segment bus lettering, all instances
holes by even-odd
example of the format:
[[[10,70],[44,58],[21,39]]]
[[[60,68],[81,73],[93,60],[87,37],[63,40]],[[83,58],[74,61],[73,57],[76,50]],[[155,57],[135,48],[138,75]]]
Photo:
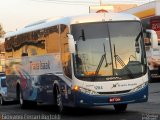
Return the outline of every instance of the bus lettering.
[[[31,60],[30,64],[31,70],[39,70],[50,69],[50,62],[49,61],[47,62],[41,62],[43,61],[36,62],[32,62]]]

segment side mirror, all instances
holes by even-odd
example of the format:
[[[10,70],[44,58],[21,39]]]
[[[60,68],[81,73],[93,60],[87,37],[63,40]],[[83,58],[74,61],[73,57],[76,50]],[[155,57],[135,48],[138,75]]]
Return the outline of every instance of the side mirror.
[[[145,46],[151,46],[151,40],[150,42],[151,39],[147,37],[146,38],[145,36],[144,41]]]
[[[145,46],[151,46],[151,33],[146,31],[146,29],[143,29],[144,42]]]
[[[150,37],[151,41],[151,44],[152,48],[157,48],[158,46],[158,38],[156,32],[153,30],[147,30],[149,29],[145,30],[149,33],[151,34],[147,37]]]
[[[75,53],[75,44],[74,40],[73,35],[69,34],[67,34],[68,38],[69,50],[70,53]]]

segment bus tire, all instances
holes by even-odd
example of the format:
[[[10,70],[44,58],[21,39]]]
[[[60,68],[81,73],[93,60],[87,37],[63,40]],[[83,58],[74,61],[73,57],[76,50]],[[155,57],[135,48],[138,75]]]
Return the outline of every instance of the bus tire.
[[[0,105],[5,105],[5,102],[2,95],[0,95]]]
[[[24,109],[28,107],[29,107],[27,103],[28,102],[23,99],[23,93],[21,89],[19,92],[19,103],[21,108]]]
[[[30,101],[30,103],[32,107],[33,108],[37,107],[37,102],[35,101]]]
[[[114,105],[115,111],[118,112],[125,112],[127,108],[127,104],[116,104],[118,105]]]
[[[59,89],[56,85],[55,96],[55,106],[56,104],[55,108],[57,113],[62,113],[64,109],[62,99],[62,97]]]

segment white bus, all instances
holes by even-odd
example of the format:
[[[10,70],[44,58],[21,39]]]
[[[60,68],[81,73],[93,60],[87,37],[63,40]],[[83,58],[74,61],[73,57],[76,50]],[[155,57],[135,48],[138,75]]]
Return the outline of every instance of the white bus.
[[[6,80],[8,88],[8,97],[15,100],[16,99],[20,101],[20,106],[23,108],[27,107],[31,104],[43,103],[54,104],[56,109],[61,112],[65,106],[76,107],[76,106],[83,107],[87,107],[109,105],[114,105],[115,111],[125,111],[127,107],[127,104],[142,102],[146,102],[148,98],[148,82],[147,65],[141,21],[133,15],[120,13],[103,13],[101,14],[94,14],[70,17],[58,18],[54,20],[46,20],[34,23],[14,32],[7,34],[5,39],[6,61]]]
[[[158,78],[160,78],[160,47],[158,41],[159,41],[158,38],[156,31],[155,31],[152,29],[146,29],[146,32],[144,32],[144,39],[146,54],[148,65],[149,73],[148,71],[149,75],[149,82],[151,82],[157,78],[157,79],[155,80],[159,80]]]

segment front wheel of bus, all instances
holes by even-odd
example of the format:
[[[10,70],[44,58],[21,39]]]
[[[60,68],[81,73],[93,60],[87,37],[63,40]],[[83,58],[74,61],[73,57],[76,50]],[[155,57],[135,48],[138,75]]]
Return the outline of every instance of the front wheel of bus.
[[[61,113],[63,112],[63,108],[62,97],[60,92],[57,87],[56,92],[56,112]]]
[[[127,108],[127,104],[116,104],[118,105],[114,105],[115,110],[118,112],[125,112]]]

